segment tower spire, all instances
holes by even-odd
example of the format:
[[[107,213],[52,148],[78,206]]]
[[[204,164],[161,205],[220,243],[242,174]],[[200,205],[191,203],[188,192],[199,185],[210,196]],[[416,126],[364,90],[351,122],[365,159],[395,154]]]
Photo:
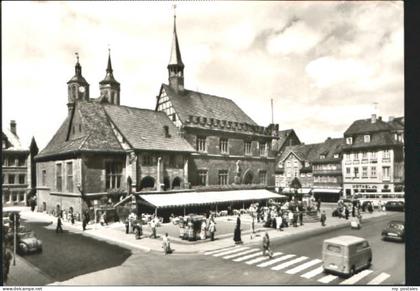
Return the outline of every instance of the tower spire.
[[[174,11],[174,20],[173,35],[171,51],[169,63],[167,67],[169,75],[169,83],[172,88],[176,91],[183,90],[184,86],[184,72],[183,74],[184,66],[182,59],[179,44],[176,27],[176,4],[173,5]]]
[[[119,105],[120,103],[120,82],[116,81],[113,75],[113,72],[110,51],[111,51],[109,47],[108,48],[108,59],[105,78],[101,81],[99,83],[101,96],[100,97],[102,101],[106,101],[105,100],[109,103]]]

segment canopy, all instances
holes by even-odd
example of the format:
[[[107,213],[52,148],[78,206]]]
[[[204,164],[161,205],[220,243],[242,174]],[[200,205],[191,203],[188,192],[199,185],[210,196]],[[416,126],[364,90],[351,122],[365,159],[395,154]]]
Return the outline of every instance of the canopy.
[[[333,193],[337,194],[340,193],[341,189],[324,188],[320,188],[316,189],[312,189],[313,193]]]
[[[241,190],[209,192],[191,192],[168,194],[148,194],[138,195],[139,197],[155,207],[160,208],[182,206],[211,204],[227,202],[240,201],[260,200],[267,199],[274,199],[285,198],[286,196],[274,193],[264,189],[255,189],[253,190]]]

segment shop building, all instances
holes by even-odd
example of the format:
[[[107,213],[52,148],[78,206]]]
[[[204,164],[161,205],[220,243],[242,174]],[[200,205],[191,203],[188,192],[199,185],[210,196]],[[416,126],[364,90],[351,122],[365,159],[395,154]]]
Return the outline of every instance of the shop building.
[[[357,120],[348,128],[344,134],[345,142],[343,149],[343,159],[342,164],[344,196],[349,197],[359,193],[379,193],[400,192],[404,192],[404,118],[390,118],[387,122],[373,114],[370,119]]]
[[[38,148],[34,138],[32,138],[31,143],[28,148],[23,146],[17,133],[17,126],[16,121],[12,120],[10,123],[10,129],[6,128],[2,129],[2,206],[21,205],[26,205],[29,197],[34,194],[36,185],[35,164],[33,160],[35,155],[38,153]]]

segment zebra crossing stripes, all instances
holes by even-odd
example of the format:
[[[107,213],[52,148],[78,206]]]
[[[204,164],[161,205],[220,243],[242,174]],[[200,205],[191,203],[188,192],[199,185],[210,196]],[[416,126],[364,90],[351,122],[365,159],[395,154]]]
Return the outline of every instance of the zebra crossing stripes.
[[[322,273],[324,270],[323,266],[321,266],[317,268],[306,273],[300,276],[307,279],[310,279]]]
[[[214,257],[217,257],[226,255],[242,251],[250,248],[246,247],[241,247],[239,248],[232,249],[219,253],[213,254]]]
[[[261,255],[261,250],[255,249],[253,249],[253,251],[257,251],[256,252],[246,256],[234,259],[233,261],[238,262],[244,261],[257,256]]]
[[[292,265],[296,264],[305,260],[309,258],[305,256],[301,256],[301,257],[295,259],[281,264],[271,268],[271,270],[275,270],[276,271],[281,270]]]
[[[271,260],[267,262],[265,262],[261,264],[257,265],[257,267],[266,267],[270,265],[272,265],[278,262],[286,260],[296,256],[297,255],[291,254],[290,255],[286,255],[276,259]]]
[[[381,274],[374,278],[374,279],[367,283],[367,285],[377,285],[381,283],[390,277],[390,275],[386,273],[381,273]]]
[[[338,276],[332,275],[328,275],[326,276],[325,276],[319,279],[318,282],[325,283],[329,283],[336,279],[337,277],[338,279]]]
[[[366,270],[361,271],[363,272],[358,273],[347,279],[341,282],[340,285],[349,285],[357,283],[360,280],[374,271],[368,269]]]
[[[259,257],[255,259],[245,262],[246,264],[250,265],[261,262],[262,261],[269,259],[270,258],[266,256],[262,256],[260,257]],[[273,254],[273,257],[276,257],[283,254],[282,252],[277,252]]]
[[[288,274],[295,274],[302,271],[306,269],[322,262],[320,259],[314,259],[314,260],[307,262],[301,265],[287,271],[285,272]]]
[[[210,255],[220,252],[225,251],[229,249],[232,249],[231,245],[230,247],[228,247],[220,249],[210,251],[204,252],[204,255]]]
[[[223,257],[223,259],[229,259],[240,256],[251,253],[251,252],[255,252],[256,249],[249,249],[251,250],[246,250],[242,252],[236,253]]]

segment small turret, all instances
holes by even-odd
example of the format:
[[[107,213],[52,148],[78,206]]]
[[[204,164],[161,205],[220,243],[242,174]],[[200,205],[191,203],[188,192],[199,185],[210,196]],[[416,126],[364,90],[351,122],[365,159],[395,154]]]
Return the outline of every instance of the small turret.
[[[110,53],[110,49],[109,48],[108,63],[105,78],[101,81],[99,82],[100,88],[100,96],[101,100],[102,100],[106,99],[108,103],[118,105],[120,104],[120,83],[116,81],[113,75],[113,71],[111,61]]]
[[[78,53],[76,53],[77,63],[76,61],[75,70],[75,75],[67,82],[68,86],[68,103],[67,105],[70,112],[74,106],[74,105],[77,100],[83,100],[88,101],[89,99],[89,85],[82,75],[82,68],[79,62],[79,57]]]

